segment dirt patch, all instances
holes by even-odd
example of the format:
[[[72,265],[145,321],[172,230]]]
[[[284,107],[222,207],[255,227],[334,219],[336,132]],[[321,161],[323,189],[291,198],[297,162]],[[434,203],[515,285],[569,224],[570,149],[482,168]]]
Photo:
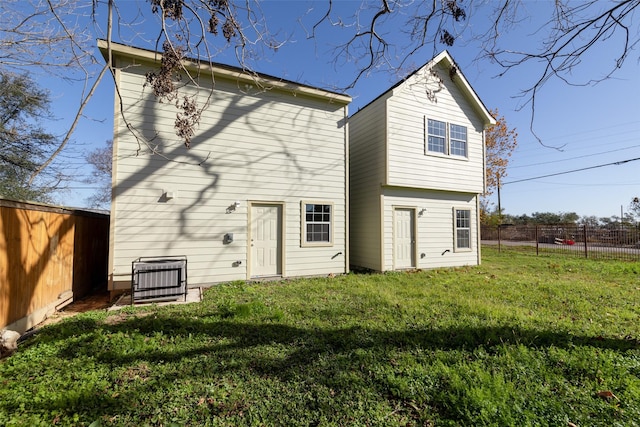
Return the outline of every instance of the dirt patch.
[[[112,305],[111,297],[109,291],[99,292],[85,297],[68,305],[61,310],[56,312],[49,316],[37,326],[40,327],[57,323],[66,318],[72,317],[78,314],[95,310],[105,310]]]
[[[122,313],[118,312],[118,313],[110,315],[106,318],[104,319],[103,323],[107,325],[116,325],[125,322],[130,316],[130,315],[126,313]]]
[[[142,318],[155,313],[151,312],[144,312],[132,314],[119,312],[114,312],[116,313],[110,315],[104,319],[103,323],[107,325],[116,325],[124,322],[132,318]]]

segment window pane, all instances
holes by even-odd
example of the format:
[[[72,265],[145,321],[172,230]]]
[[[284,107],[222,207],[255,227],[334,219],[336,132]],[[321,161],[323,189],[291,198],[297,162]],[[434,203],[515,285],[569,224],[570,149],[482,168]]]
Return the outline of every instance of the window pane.
[[[456,215],[457,227],[464,227],[468,228],[470,225],[470,211],[468,210],[456,210]]]
[[[446,136],[446,126],[444,122],[429,119],[428,122],[428,131],[429,135],[432,135],[444,137]]]
[[[330,242],[331,207],[331,205],[319,204],[306,204],[305,209],[306,213],[305,218],[306,225],[305,226],[306,242]]]
[[[466,141],[467,137],[467,131],[466,127],[458,125],[452,124],[450,125],[451,137],[453,139],[463,140]]]
[[[428,130],[427,128],[428,138],[427,151],[443,153],[447,152],[446,151],[446,123],[438,121],[429,119],[428,122]]]
[[[471,247],[470,242],[470,232],[471,219],[470,210],[460,209],[455,209],[456,239],[456,248],[461,248],[468,249]]]
[[[443,138],[436,137],[432,136],[428,136],[428,151],[436,152],[445,153],[445,139]]]
[[[457,232],[457,248],[470,248],[470,230],[466,229],[458,229]]]
[[[452,124],[450,126],[451,154],[454,155],[466,157],[467,155],[467,131],[466,127],[458,125]]]
[[[453,155],[466,157],[467,156],[466,149],[466,142],[459,141],[451,139],[451,154]]]

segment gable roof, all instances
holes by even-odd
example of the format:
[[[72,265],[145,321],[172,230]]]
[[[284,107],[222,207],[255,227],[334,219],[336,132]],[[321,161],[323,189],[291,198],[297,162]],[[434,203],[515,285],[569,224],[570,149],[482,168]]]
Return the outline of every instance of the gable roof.
[[[186,69],[203,70],[214,75],[244,83],[258,83],[268,89],[276,89],[296,95],[304,95],[312,97],[325,99],[335,103],[347,105],[353,99],[348,95],[330,91],[261,73],[249,72],[239,67],[192,58],[184,58],[183,63]],[[160,53],[155,51],[107,41],[99,38],[97,44],[104,58],[108,62],[109,50],[113,56],[125,57],[147,62],[160,62]]]
[[[497,122],[486,107],[470,84],[453,58],[446,49],[444,50],[423,66],[405,77],[352,115],[356,115],[360,111],[364,109],[369,105],[388,94],[425,68],[432,68],[441,63],[447,69],[455,68],[455,77],[450,77],[471,105],[476,112],[486,125],[491,125]]]

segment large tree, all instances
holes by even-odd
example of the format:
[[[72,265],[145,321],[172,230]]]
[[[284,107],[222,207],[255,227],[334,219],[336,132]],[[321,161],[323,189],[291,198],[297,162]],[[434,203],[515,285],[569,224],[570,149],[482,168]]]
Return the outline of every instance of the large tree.
[[[54,155],[58,154],[70,140],[75,127],[100,78],[112,68],[100,66],[102,59],[96,58],[92,45],[97,37],[129,43],[141,39],[139,23],[144,22],[154,33],[146,32],[142,38],[155,40],[155,49],[163,51],[163,67],[147,77],[160,99],[173,99],[176,106],[176,131],[188,147],[194,130],[198,125],[199,113],[207,103],[197,104],[179,95],[180,85],[171,85],[178,73],[187,75],[183,82],[197,84],[197,79],[191,79],[179,60],[186,56],[212,60],[218,51],[233,50],[239,65],[249,71],[253,71],[263,58],[291,40],[292,26],[302,26],[308,39],[324,45],[330,40],[336,46],[329,60],[349,73],[341,85],[345,90],[370,73],[381,71],[404,76],[438,51],[452,45],[468,45],[478,52],[477,59],[497,63],[504,73],[526,66],[538,71],[530,81],[523,81],[524,104],[530,105],[532,122],[535,116],[536,99],[547,82],[555,78],[570,84],[588,85],[609,77],[623,66],[640,41],[640,20],[635,17],[640,0],[604,1],[600,0],[539,2],[535,6],[546,14],[540,21],[530,22],[530,3],[513,0],[482,1],[466,0],[392,0],[340,2],[330,0],[309,2],[309,10],[299,16],[292,16],[289,24],[271,31],[271,17],[284,7],[278,2],[262,2],[255,0],[153,0],[134,3],[122,0],[96,0],[89,2],[78,0],[4,0],[0,5],[0,67],[43,67],[49,73],[84,81],[85,89],[81,95],[76,114]],[[527,50],[514,43],[513,32],[528,26],[537,30],[528,37]],[[50,158],[31,174],[31,181],[51,163]],[[153,146],[140,134],[136,134],[141,145],[153,151]],[[585,61],[593,52],[598,52],[599,61]],[[136,129],[123,117],[132,132]]]
[[[45,131],[40,122],[49,115],[49,97],[47,92],[39,87],[27,76],[0,71],[0,197],[21,200],[48,202],[52,200],[50,191],[58,189],[63,177],[56,172],[42,176],[37,181],[29,182],[29,178],[43,163],[57,143],[55,136]]]

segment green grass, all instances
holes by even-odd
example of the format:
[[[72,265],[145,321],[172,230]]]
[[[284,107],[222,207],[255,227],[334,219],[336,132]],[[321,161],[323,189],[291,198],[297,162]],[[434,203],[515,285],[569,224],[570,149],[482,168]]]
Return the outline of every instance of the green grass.
[[[485,248],[483,265],[478,267],[376,275],[349,275],[333,278],[296,280],[258,284],[231,283],[206,290],[202,304],[126,309],[121,312],[91,312],[48,327],[22,344],[16,354],[0,363],[0,425],[235,425],[502,426],[566,425],[570,422],[580,426],[638,426],[640,418],[640,263],[541,258],[515,253],[501,254]],[[615,397],[599,397],[600,392],[611,392]]]

